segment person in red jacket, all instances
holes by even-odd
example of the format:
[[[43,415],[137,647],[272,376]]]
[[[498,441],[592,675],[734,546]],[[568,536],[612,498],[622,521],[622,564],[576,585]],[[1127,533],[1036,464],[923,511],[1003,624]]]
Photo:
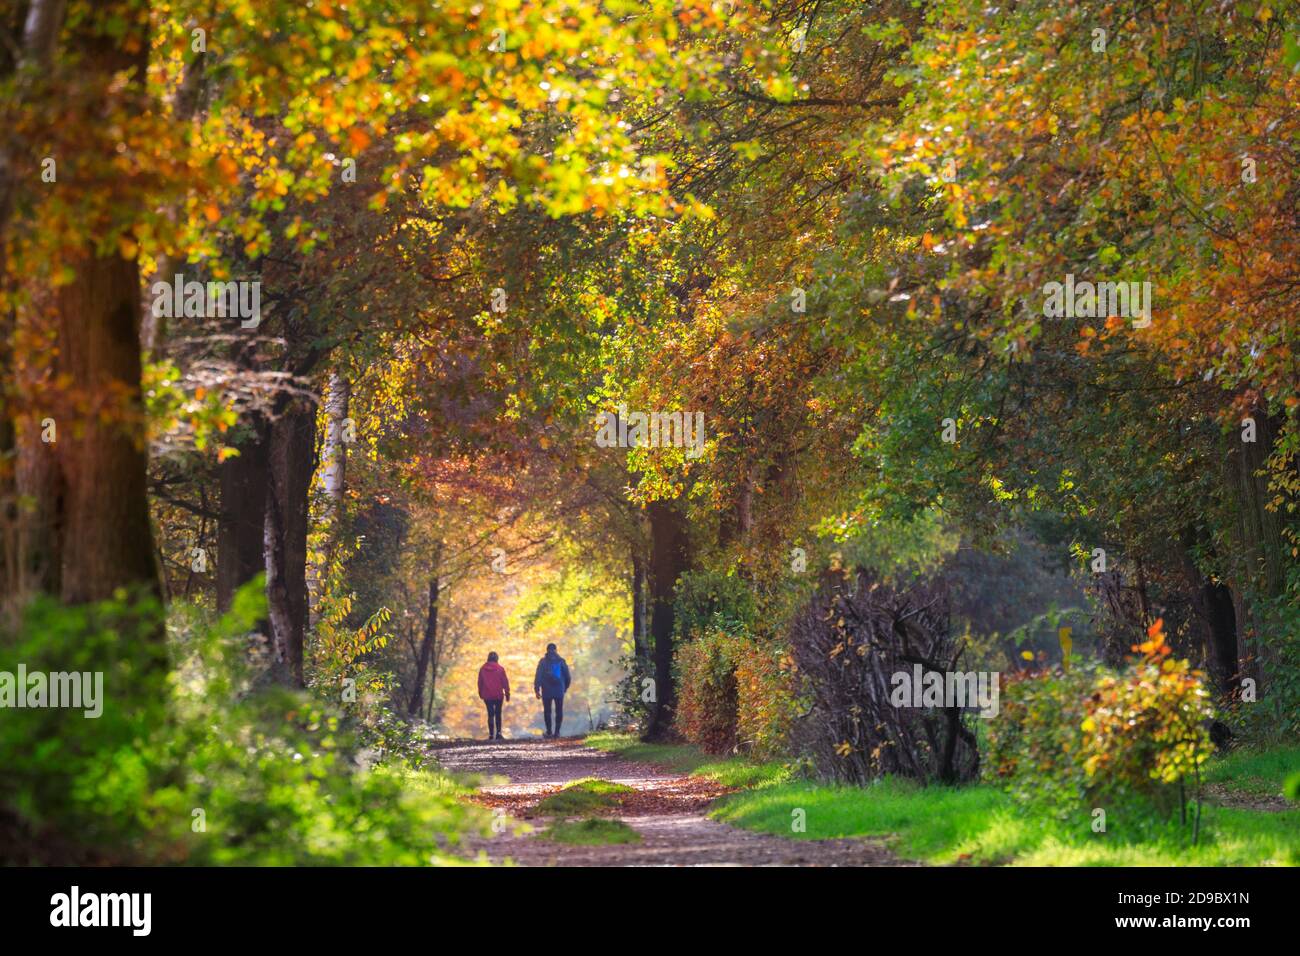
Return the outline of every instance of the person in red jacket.
[[[486,662],[481,668],[478,675],[478,694],[485,703],[487,710],[489,735],[488,740],[502,740],[501,727],[503,700],[508,702],[510,698],[510,690],[506,671],[498,662],[498,653],[490,652]]]

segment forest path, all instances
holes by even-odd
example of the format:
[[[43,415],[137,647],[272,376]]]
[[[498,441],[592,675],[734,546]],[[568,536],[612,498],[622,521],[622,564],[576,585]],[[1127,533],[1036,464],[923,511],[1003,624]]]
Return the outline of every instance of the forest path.
[[[458,741],[436,749],[437,759],[447,771],[508,778],[507,784],[488,779],[474,800],[482,805],[503,810],[512,820],[528,822],[535,830],[518,834],[511,825],[491,837],[473,838],[466,845],[471,856],[483,852],[495,863],[508,861],[531,866],[712,865],[839,866],[878,866],[907,865],[879,842],[855,839],[799,840],[744,830],[707,818],[705,807],[730,789],[708,779],[674,774],[583,746],[580,738],[552,740]],[[627,785],[636,791],[622,796],[619,807],[601,816],[620,820],[641,834],[640,843],[587,846],[552,842],[538,836],[551,819],[537,813],[537,802],[571,782],[592,777]]]

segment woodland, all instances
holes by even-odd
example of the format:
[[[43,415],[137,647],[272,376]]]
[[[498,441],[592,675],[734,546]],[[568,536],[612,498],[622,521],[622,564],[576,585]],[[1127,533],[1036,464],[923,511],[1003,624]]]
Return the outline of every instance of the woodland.
[[[439,746],[484,734],[474,675],[498,651],[518,699],[505,712],[510,737],[541,737],[532,670],[551,641],[574,670],[564,731],[628,753],[690,753],[779,775],[717,810],[733,824],[790,833],[788,791],[864,813],[953,793],[991,819],[1029,814],[1069,850],[1054,862],[1200,862],[1300,863],[1300,322],[1300,5],[1283,0],[437,0],[0,0],[0,674],[103,674],[103,712],[16,704],[28,688],[0,679],[0,861],[25,864],[443,864],[491,822],[472,785],[439,763]],[[997,711],[890,695],[893,674],[992,675]],[[807,837],[862,833],[827,809]],[[1007,861],[1010,851],[956,849],[980,862]]]

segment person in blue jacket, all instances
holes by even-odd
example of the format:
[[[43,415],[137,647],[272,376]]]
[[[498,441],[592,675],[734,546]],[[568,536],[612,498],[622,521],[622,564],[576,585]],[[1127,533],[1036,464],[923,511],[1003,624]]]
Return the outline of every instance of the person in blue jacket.
[[[544,737],[559,737],[563,716],[563,698],[571,682],[570,672],[566,661],[558,655],[556,644],[550,643],[547,647],[546,654],[539,662],[535,675],[534,688],[536,696],[542,699],[546,729]],[[552,710],[554,710],[554,722],[552,725]]]

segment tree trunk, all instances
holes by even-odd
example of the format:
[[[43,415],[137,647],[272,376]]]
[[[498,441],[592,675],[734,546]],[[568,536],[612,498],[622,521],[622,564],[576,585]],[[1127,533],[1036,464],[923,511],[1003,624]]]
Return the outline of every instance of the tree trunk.
[[[347,446],[344,440],[344,429],[349,407],[350,385],[346,376],[336,371],[331,373],[325,405],[326,421],[320,460],[321,481],[325,496],[322,520],[327,530],[326,540],[317,564],[312,567],[310,575],[310,621],[314,627],[317,617],[317,606],[322,595],[324,581],[327,577],[335,557],[340,530],[339,525],[344,509],[343,505],[346,486]]]
[[[105,257],[85,257],[73,262],[74,280],[56,291],[61,369],[104,414],[89,413],[81,421],[59,423],[57,439],[66,490],[61,592],[66,603],[80,603],[110,598],[118,588],[141,589],[158,596],[160,586],[149,512],[146,481],[147,459],[139,345],[139,264],[114,252]],[[138,57],[102,56],[101,68],[123,69],[141,59],[149,47],[146,40]]]
[[[1269,510],[1268,506],[1277,494],[1269,489],[1270,478],[1265,470],[1284,426],[1284,420],[1278,416],[1271,417],[1258,409],[1251,413],[1256,423],[1256,442],[1242,442],[1238,430],[1228,434],[1224,477],[1234,522],[1232,528],[1233,553],[1237,556],[1232,582],[1236,617],[1233,633],[1240,665],[1238,676],[1249,676],[1262,683],[1271,669],[1260,665],[1271,657],[1274,649],[1267,640],[1260,640],[1254,624],[1252,600],[1276,598],[1285,591],[1287,546],[1283,529],[1283,509]]]
[[[1256,422],[1256,442],[1242,442],[1237,432],[1229,434],[1224,478],[1237,522],[1233,532],[1245,579],[1244,588],[1265,597],[1280,595],[1285,587],[1286,550],[1281,512],[1267,507],[1276,495],[1269,488],[1269,478],[1265,470],[1283,425],[1282,420],[1256,410],[1253,416]]]
[[[651,555],[649,579],[651,608],[650,628],[655,662],[655,706],[646,738],[666,737],[671,728],[675,703],[675,690],[672,670],[674,649],[672,641],[674,613],[673,602],[676,583],[688,566],[688,545],[686,520],[678,502],[656,501],[647,506],[651,537]]]
[[[14,555],[17,573],[13,595],[20,599],[35,593],[59,595],[61,591],[64,483],[56,451],[59,444],[42,442],[42,425],[32,416],[24,416],[17,424],[15,488],[19,501],[24,502],[16,508],[15,522]]]
[[[217,535],[217,607],[223,612],[229,609],[235,591],[266,569],[263,554],[264,530],[269,472],[268,425],[259,414],[249,417],[250,433],[237,445],[239,454],[224,461],[218,467],[222,506]]]
[[[52,61],[65,13],[65,0],[32,0],[24,22],[22,46],[12,67],[21,74],[20,82],[24,87],[26,79],[41,76]],[[4,235],[16,198],[15,167],[28,157],[14,157],[7,149],[0,149],[0,240]],[[0,276],[6,275],[5,245],[0,241]]]
[[[346,376],[336,371],[330,374],[329,390],[326,402],[327,425],[322,448],[321,463],[322,481],[330,517],[338,513],[341,506],[345,490],[347,447],[344,441],[344,423],[348,416],[350,396],[350,385]]]
[[[1207,656],[1212,677],[1221,694],[1230,695],[1238,686],[1239,655],[1236,612],[1231,589],[1222,583],[1207,581],[1204,585],[1202,599],[1208,621],[1209,646]]]
[[[440,716],[442,711],[435,711],[437,683],[443,658],[443,651],[452,649],[451,634],[447,629],[445,619],[441,624],[441,628],[433,645],[429,673],[427,721],[432,723],[435,715]],[[448,601],[448,588],[440,588],[439,596],[441,601]]]
[[[39,404],[5,417],[12,427],[9,455],[3,465],[13,464],[6,474],[5,501],[9,502],[7,513],[6,599],[11,611],[18,609],[34,594],[60,595],[64,525],[64,482],[58,453],[57,420],[70,420],[61,408],[39,408]],[[13,316],[18,336],[26,343],[28,359],[15,368],[12,378],[15,405],[31,405],[32,398],[40,393],[42,380],[57,380],[60,373],[57,351],[56,315],[52,290],[33,289],[33,300]],[[43,364],[32,361],[34,356],[49,357]],[[55,420],[47,432],[46,419]]]
[[[433,647],[429,670],[429,684],[427,696],[428,702],[424,717],[429,724],[433,722],[440,657],[441,642],[436,640]]]
[[[149,517],[146,483],[147,454],[139,350],[140,275],[135,257],[125,258],[115,249],[104,256],[84,247],[67,253],[61,264],[73,278],[51,294],[57,320],[60,370],[86,403],[85,411],[56,424],[59,462],[64,480],[60,591],[65,602],[81,603],[110,598],[118,588],[159,595],[159,575]],[[82,75],[103,88],[106,102],[96,104],[106,114],[119,109],[128,116],[140,114],[146,101],[145,76],[149,48],[148,21],[132,3],[102,3],[76,24],[72,41]],[[32,3],[25,26],[24,41],[34,63],[48,61],[56,44],[64,5],[56,0]],[[3,187],[2,216],[7,216],[11,189],[7,180]],[[105,164],[116,157],[101,156]]]
[[[1182,539],[1182,556],[1184,572],[1192,598],[1194,628],[1199,631],[1205,663],[1217,692],[1226,697],[1235,689],[1238,670],[1238,646],[1235,608],[1232,593],[1229,587],[1204,575],[1196,564],[1193,550],[1197,542],[1198,530],[1190,526],[1184,529]]]
[[[441,552],[441,544],[434,551],[428,590],[428,610],[424,635],[417,658],[415,683],[408,706],[408,715],[419,716],[423,708],[423,698],[426,673],[434,656],[434,652],[437,641],[437,632],[439,597],[440,590],[439,571]],[[432,685],[430,690],[431,696],[433,691]]]
[[[65,0],[31,0],[24,26],[24,51],[27,62],[37,67],[50,62],[64,17]]]
[[[271,424],[269,447],[270,484],[268,489],[264,531],[264,554],[267,577],[268,612],[277,679],[295,686],[304,686],[304,648],[307,619],[307,596],[306,575],[309,490],[315,467],[315,414],[312,405],[296,403]]]
[[[12,414],[12,398],[7,387],[0,384],[0,616],[0,626],[12,623],[9,616],[14,613],[23,573],[23,557],[19,542],[20,520],[15,471],[17,456],[17,429]],[[6,310],[0,317],[0,383],[12,382],[14,367],[12,345],[14,318],[12,310]],[[8,286],[3,256],[0,252],[0,282]],[[3,246],[3,234],[0,226],[0,246]]]
[[[62,478],[51,448],[42,447],[36,468],[50,474],[34,489],[22,487],[23,439],[13,413],[17,372],[14,337],[18,327],[16,311],[10,307],[0,317],[0,423],[0,553],[0,611],[12,612],[33,583],[49,594],[60,594],[61,555],[57,552],[62,532]],[[25,98],[26,79],[44,75],[52,61],[64,18],[65,0],[32,0],[24,20],[22,46],[10,68],[19,73],[17,89],[9,91],[15,107]],[[17,170],[32,158],[16,156],[0,144],[0,283],[9,294],[17,290],[17,277],[9,275],[6,232],[18,194]],[[34,510],[20,514],[19,499],[27,496],[37,499]],[[27,541],[29,534],[47,542],[49,546]]]
[[[446,637],[444,633],[434,642],[432,652],[429,670],[429,683],[427,695],[428,699],[428,721],[432,722],[436,698],[437,682],[442,651]]]
[[[635,660],[648,662],[650,658],[646,640],[645,602],[646,598],[646,572],[645,563],[639,553],[634,552],[632,559],[633,570],[632,581],[633,619],[632,626],[633,651]]]

